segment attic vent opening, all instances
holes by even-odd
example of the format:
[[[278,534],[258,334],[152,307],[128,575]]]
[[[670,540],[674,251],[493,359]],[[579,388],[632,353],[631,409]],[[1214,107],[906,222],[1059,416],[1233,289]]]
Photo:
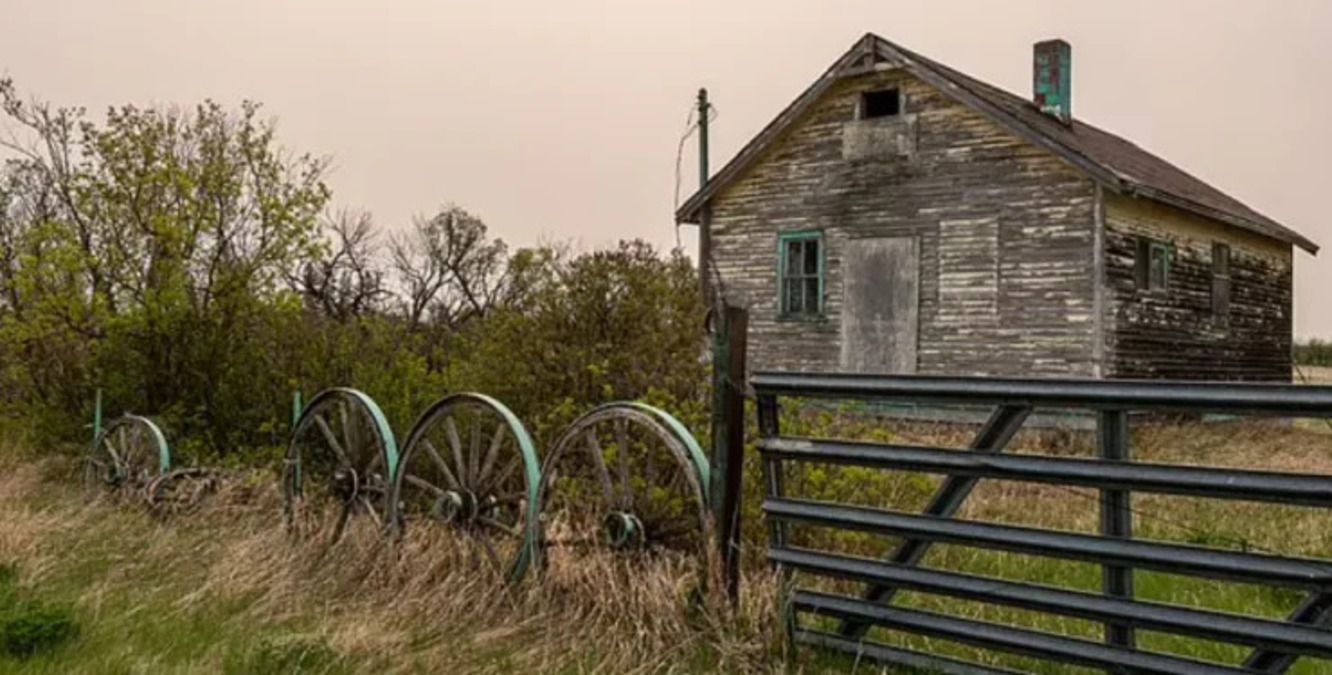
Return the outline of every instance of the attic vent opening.
[[[901,112],[901,95],[898,87],[875,91],[869,91],[862,94],[860,105],[860,119],[871,119],[898,116]]]

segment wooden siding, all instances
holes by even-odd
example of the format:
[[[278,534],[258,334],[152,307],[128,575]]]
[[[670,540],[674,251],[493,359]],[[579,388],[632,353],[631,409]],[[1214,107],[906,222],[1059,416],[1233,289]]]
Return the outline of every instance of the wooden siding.
[[[1097,375],[1094,277],[1095,191],[1091,180],[1055,156],[1013,135],[980,114],[898,69],[840,81],[743,176],[717,194],[710,204],[711,254],[728,300],[750,307],[752,369],[838,370],[841,352],[842,260],[846,240],[865,237],[918,237],[920,255],[918,372],[940,374]],[[826,235],[826,316],[811,320],[781,320],[777,314],[777,244],[779,232],[820,228]],[[861,92],[895,86],[905,95],[902,118],[853,121]],[[867,133],[864,124],[886,124],[884,133]],[[843,135],[849,124],[854,138]]]
[[[1105,196],[1105,274],[1106,376],[1125,378],[1212,379],[1270,381],[1289,381],[1291,373],[1292,297],[1292,246],[1143,199],[1109,195]],[[1138,289],[1135,284],[1134,265],[1139,235],[1173,244],[1174,252],[1166,291]],[[1228,317],[1215,317],[1212,302],[1212,259],[1215,242],[1231,247],[1230,275],[1232,279]]]

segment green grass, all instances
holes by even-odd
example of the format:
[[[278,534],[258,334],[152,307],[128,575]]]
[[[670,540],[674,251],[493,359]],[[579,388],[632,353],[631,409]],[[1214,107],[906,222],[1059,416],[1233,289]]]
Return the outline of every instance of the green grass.
[[[690,609],[675,590],[676,580],[647,571],[636,577],[591,568],[561,580],[511,589],[498,578],[452,568],[449,559],[405,549],[401,557],[385,556],[378,537],[354,537],[321,558],[316,547],[295,546],[284,534],[273,494],[226,493],[197,513],[162,522],[141,511],[137,505],[86,504],[50,468],[29,462],[0,470],[0,563],[13,570],[8,585],[68,614],[78,632],[26,658],[0,655],[0,673],[222,673],[487,672],[707,672],[716,668],[751,671],[782,668],[786,662],[769,657],[779,640],[760,584],[743,616],[728,619]],[[607,581],[617,578],[638,587],[604,590]]]
[[[28,459],[0,470],[0,598],[53,612],[32,625],[55,626],[58,637],[27,656],[0,656],[0,673],[154,673],[553,672],[840,672],[879,672],[844,656],[783,646],[774,583],[758,563],[749,572],[746,604],[739,616],[722,621],[690,611],[671,579],[640,571],[623,586],[606,587],[611,577],[594,567],[580,580],[548,580],[511,592],[427,555],[408,551],[392,562],[373,555],[377,543],[355,540],[325,559],[314,559],[283,537],[268,477],[231,481],[234,489],[197,513],[162,523],[133,506],[85,505],[57,466]],[[1205,546],[1332,558],[1332,517],[1319,510],[1137,495],[1135,529],[1140,537]],[[1143,460],[1332,473],[1332,436],[1293,427],[1213,425],[1143,430],[1134,436],[1134,453]],[[960,514],[964,518],[1085,532],[1099,527],[1094,492],[983,481]],[[938,485],[938,476],[819,467],[787,481],[798,494],[908,511],[921,509]],[[1295,592],[1139,571],[1135,578],[1139,598],[1270,618],[1283,618],[1303,597]],[[1091,564],[940,545],[924,560],[928,567],[1099,593],[1100,568]],[[1102,627],[1088,622],[916,593],[902,593],[903,606],[1100,641]],[[817,419],[784,420],[791,432],[963,446],[969,432],[866,423],[866,429],[822,413]],[[1080,671],[940,641],[875,630],[871,637],[888,644],[1045,674]],[[1150,650],[1236,664],[1247,650],[1201,640],[1143,632],[1139,642]],[[796,530],[798,543],[876,558],[893,548],[892,539]],[[1015,451],[1070,455],[1090,453],[1086,434],[1031,434],[1018,438]],[[751,562],[759,563],[766,530],[750,511]],[[801,578],[802,585],[858,595],[860,587]],[[1332,672],[1332,664],[1305,660],[1292,673]],[[757,468],[750,471],[746,509],[758,506]]]
[[[353,672],[354,660],[342,658],[325,646],[303,655],[291,645],[301,645],[300,621],[255,621],[245,599],[190,600],[208,570],[186,552],[197,552],[209,533],[201,531],[167,531],[141,514],[106,509],[84,527],[62,530],[49,542],[52,549],[69,552],[43,564],[50,565],[30,592],[49,602],[70,607],[80,629],[72,642],[25,659],[0,658],[0,672],[20,672],[33,674],[175,672],[328,673]]]
[[[1332,559],[1332,515],[1325,510],[1139,494],[1133,500],[1136,537],[1205,547]],[[1174,426],[1144,425],[1134,434],[1134,456],[1142,461],[1212,465],[1332,474],[1332,438],[1322,429],[1248,423]],[[1093,534],[1099,527],[1099,504],[1095,491],[997,481],[982,481],[967,501],[959,518]],[[787,469],[786,486],[793,495],[911,512],[921,510],[940,483],[942,477],[816,465]],[[1134,575],[1137,599],[1282,620],[1304,599],[1300,591],[1184,577],[1140,570]],[[1101,591],[1101,566],[950,545],[935,545],[923,561],[925,567],[1093,593]],[[1098,623],[922,593],[899,593],[897,605],[937,613],[1101,642],[1104,628]],[[889,645],[1038,673],[1085,672],[1065,666],[973,648],[962,644],[876,629],[868,637]],[[893,538],[800,527],[789,532],[794,544],[869,558],[880,558],[901,543]],[[1241,663],[1250,649],[1198,639],[1141,631],[1138,645],[1148,650],[1208,661],[1233,664]],[[784,415],[783,428],[789,434],[884,440],[885,423],[864,419],[865,431],[843,416],[833,423],[826,411]],[[1087,433],[1026,431],[1015,442],[1013,451],[1068,456],[1093,456],[1092,437]],[[965,448],[970,430],[887,422],[890,442]],[[858,586],[798,574],[798,585],[855,596],[862,590]],[[1332,673],[1332,661],[1302,659],[1290,673]],[[836,623],[805,617],[808,626],[836,628]]]

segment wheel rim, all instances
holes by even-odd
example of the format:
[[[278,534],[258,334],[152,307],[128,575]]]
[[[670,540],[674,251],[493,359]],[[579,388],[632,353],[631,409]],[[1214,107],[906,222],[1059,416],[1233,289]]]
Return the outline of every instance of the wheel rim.
[[[84,460],[83,479],[85,492],[91,496],[119,493],[141,489],[156,477],[166,474],[171,469],[172,459],[170,448],[160,428],[148,418],[135,415],[125,415],[111,422],[98,434]]]
[[[388,521],[389,488],[398,463],[397,445],[386,419],[378,405],[362,391],[346,388],[333,388],[317,394],[303,411],[296,424],[289,443],[282,480],[286,521],[289,531],[299,536],[310,536],[332,545],[340,540],[348,530],[363,522],[380,530]]]
[[[535,558],[536,494],[540,478],[535,445],[517,417],[503,403],[481,394],[460,393],[438,400],[422,416],[407,437],[401,467],[394,484],[394,522],[401,536],[437,532],[462,539],[470,565],[491,567],[512,582],[522,578]]]
[[[543,512],[542,544],[548,562],[561,557],[552,550],[598,548],[628,555],[674,552],[703,559],[712,525],[706,498],[708,468],[701,449],[681,424],[666,412],[643,404],[623,402],[604,405],[576,420],[557,440],[543,467],[541,489]]]

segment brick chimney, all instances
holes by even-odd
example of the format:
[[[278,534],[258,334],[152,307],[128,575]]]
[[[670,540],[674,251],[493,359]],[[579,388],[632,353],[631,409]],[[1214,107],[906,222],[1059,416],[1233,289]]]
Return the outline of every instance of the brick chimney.
[[[1071,123],[1071,45],[1060,38],[1036,43],[1033,49],[1033,82],[1034,102],[1041,111],[1067,124]]]

